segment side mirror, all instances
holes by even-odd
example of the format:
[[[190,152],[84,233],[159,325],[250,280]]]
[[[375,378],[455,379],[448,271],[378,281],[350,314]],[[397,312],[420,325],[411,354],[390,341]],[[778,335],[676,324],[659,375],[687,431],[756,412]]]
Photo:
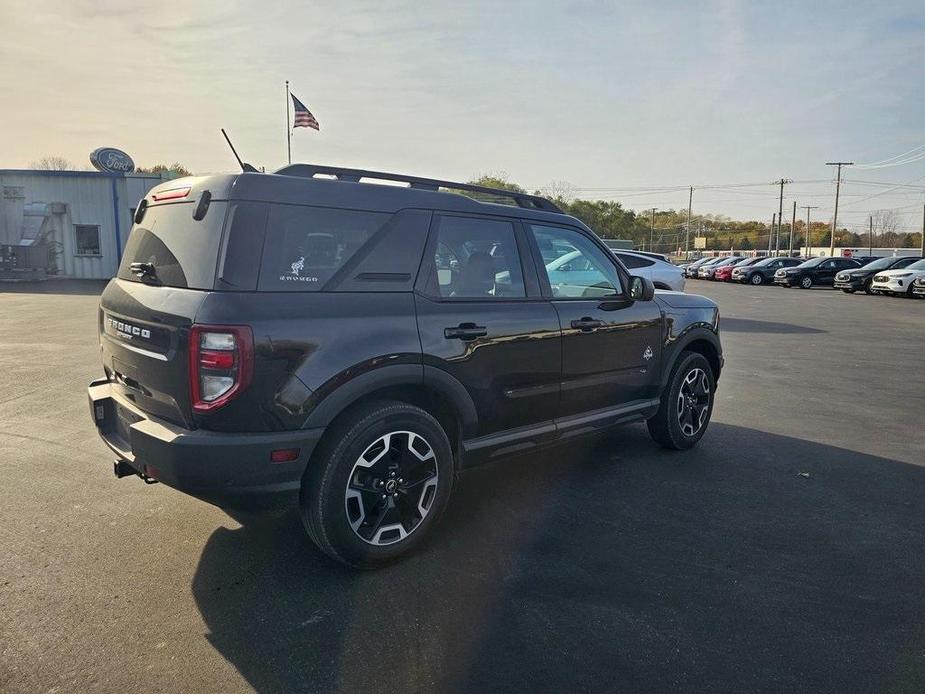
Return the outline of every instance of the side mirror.
[[[646,278],[638,276],[632,276],[630,288],[630,297],[635,301],[651,301],[654,297],[655,290],[653,282]]]

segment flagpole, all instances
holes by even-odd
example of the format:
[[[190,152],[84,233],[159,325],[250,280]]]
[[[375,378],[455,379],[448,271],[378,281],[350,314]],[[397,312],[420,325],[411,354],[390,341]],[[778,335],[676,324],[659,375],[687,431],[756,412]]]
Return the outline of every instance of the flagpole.
[[[287,156],[288,164],[291,164],[291,132],[289,112],[290,95],[289,86],[289,82],[287,79],[285,83],[286,87],[286,115],[287,125],[286,129],[287,133]]]

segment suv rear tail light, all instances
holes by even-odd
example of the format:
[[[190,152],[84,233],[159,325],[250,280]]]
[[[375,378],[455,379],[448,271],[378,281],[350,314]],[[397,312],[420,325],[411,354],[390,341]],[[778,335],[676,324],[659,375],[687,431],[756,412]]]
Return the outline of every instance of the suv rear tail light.
[[[208,412],[223,406],[246,388],[250,381],[253,369],[253,336],[249,326],[192,325],[189,335],[189,373],[191,404],[195,412]]]

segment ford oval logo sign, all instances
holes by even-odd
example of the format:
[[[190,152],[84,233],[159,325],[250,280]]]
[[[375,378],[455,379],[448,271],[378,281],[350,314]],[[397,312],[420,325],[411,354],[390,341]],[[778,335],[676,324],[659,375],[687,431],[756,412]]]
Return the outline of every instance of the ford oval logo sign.
[[[102,147],[93,151],[90,155],[90,162],[97,170],[107,173],[130,173],[134,171],[135,165],[130,156],[124,152],[115,148],[109,147]]]

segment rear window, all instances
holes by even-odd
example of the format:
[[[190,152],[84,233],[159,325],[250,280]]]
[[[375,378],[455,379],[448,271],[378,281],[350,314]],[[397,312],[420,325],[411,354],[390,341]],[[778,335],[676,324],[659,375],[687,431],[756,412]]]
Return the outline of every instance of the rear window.
[[[262,291],[318,291],[392,218],[391,214],[303,206],[273,205],[270,210],[260,272],[258,289]]]
[[[141,222],[133,227],[118,271],[119,279],[142,282],[142,278],[131,271],[131,264],[137,262],[154,265],[154,277],[146,276],[144,282],[174,287],[197,289],[211,289],[214,285],[216,265],[221,239],[225,208],[225,203],[213,202],[204,220],[198,222],[192,218],[194,205],[190,203],[178,203],[149,206]]]
[[[634,269],[651,266],[655,264],[655,261],[644,258],[638,256],[621,253],[616,253],[616,254],[626,267],[630,269]]]

